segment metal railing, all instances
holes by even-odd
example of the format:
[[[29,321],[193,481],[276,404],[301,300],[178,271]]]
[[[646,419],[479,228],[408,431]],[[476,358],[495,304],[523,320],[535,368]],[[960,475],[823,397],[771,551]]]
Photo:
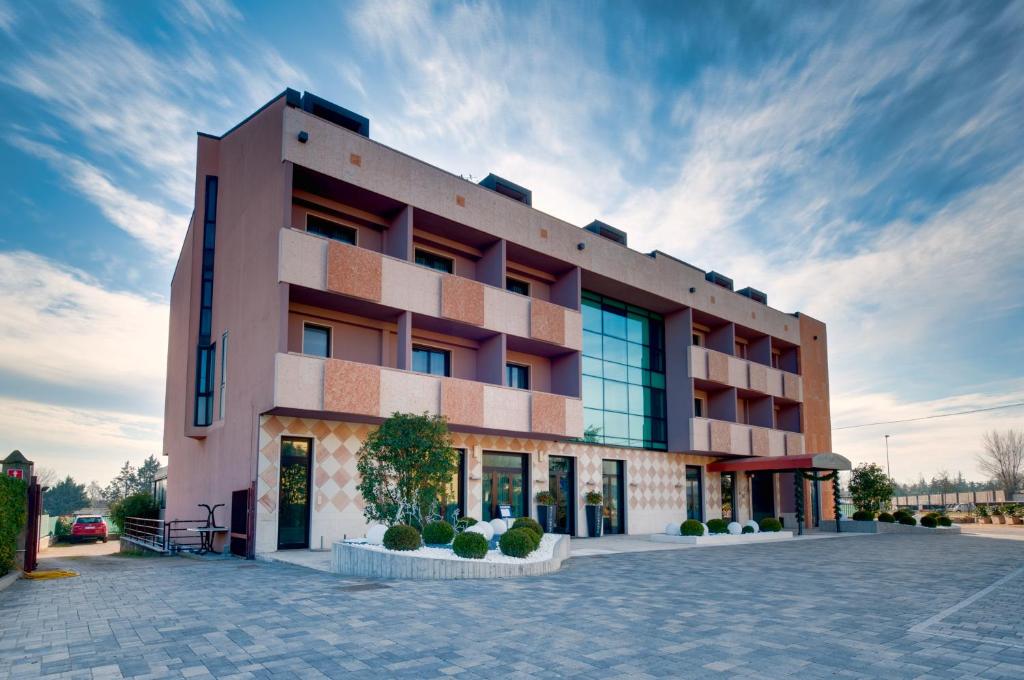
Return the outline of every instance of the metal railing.
[[[165,520],[131,517],[126,519],[121,531],[121,539],[160,552],[168,552],[168,546],[166,526]]]

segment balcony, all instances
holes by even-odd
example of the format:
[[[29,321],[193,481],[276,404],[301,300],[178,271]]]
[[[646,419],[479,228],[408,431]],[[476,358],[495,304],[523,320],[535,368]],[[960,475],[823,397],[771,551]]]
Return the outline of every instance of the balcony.
[[[690,450],[720,454],[727,454],[743,456],[785,456],[800,455],[804,453],[804,438],[802,434],[705,418],[690,418]]]
[[[690,346],[690,373],[692,378],[714,382],[745,390],[757,392],[792,401],[802,401],[802,380],[799,375],[698,346]]]
[[[319,291],[333,293],[395,309],[444,320],[461,326],[505,334],[545,345],[576,351],[582,349],[582,318],[579,312],[545,301],[520,295],[470,279],[447,274],[369,250],[329,240],[294,229],[282,229],[280,239],[279,281]]]
[[[275,363],[274,407],[282,412],[300,415],[327,414],[364,420],[380,420],[395,412],[444,414],[452,426],[473,431],[485,431],[514,436],[530,436],[546,438],[578,438],[583,436],[583,408],[581,399],[553,394],[509,388],[481,382],[443,377],[336,359],[324,359],[296,354],[277,353]]]

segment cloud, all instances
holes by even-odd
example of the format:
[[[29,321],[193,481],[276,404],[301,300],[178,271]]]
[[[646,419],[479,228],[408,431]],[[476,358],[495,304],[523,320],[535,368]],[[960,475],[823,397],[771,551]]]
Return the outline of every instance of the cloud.
[[[0,30],[9,35],[13,35],[13,30],[16,20],[16,16],[10,5],[4,0],[0,0]]]
[[[0,327],[0,371],[51,385],[56,395],[64,387],[89,390],[99,401],[112,394],[146,404],[162,404],[166,361],[168,306],[134,294],[107,290],[81,271],[64,267],[30,252],[0,252],[0,315],[5,321]]]
[[[187,0],[183,0],[172,8],[172,15],[188,27],[196,27],[206,32],[216,29],[221,22],[233,22],[242,20],[243,16],[232,3],[227,0]]]

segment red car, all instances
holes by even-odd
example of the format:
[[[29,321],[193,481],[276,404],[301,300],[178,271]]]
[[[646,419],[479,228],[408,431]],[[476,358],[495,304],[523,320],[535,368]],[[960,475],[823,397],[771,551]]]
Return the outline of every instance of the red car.
[[[71,530],[71,542],[76,542],[85,539],[91,539],[100,540],[105,543],[107,542],[107,526],[102,517],[98,515],[79,515],[75,517]]]

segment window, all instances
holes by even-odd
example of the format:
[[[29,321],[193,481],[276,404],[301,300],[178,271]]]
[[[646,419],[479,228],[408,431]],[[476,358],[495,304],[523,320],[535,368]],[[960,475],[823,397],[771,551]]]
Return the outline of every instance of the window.
[[[306,219],[306,228],[307,232],[345,243],[355,245],[357,241],[357,232],[355,229],[325,218],[315,215],[307,214]]]
[[[747,343],[737,340],[735,343],[735,356],[746,360],[748,355],[747,350]]]
[[[687,519],[693,519],[703,522],[704,518],[703,505],[703,488],[701,474],[701,468],[697,466],[686,466],[685,471],[685,487]]]
[[[737,398],[737,422],[743,424],[749,424],[749,403],[747,399],[741,398]]]
[[[583,388],[585,439],[592,442],[663,450],[667,449],[665,386],[664,328],[661,315],[584,290],[583,295],[584,346],[583,351]]]
[[[454,259],[423,250],[416,249],[415,254],[415,262],[416,264],[451,274],[454,273]]]
[[[215,254],[218,178],[214,176],[206,176],[205,187],[204,222],[200,296],[199,325],[195,384],[194,425],[200,427],[211,425],[213,417],[213,395],[215,354],[215,344],[211,343],[212,325],[212,310]]]
[[[692,345],[702,347],[704,344],[703,333],[693,332],[692,335]]]
[[[226,331],[222,334],[221,351],[221,359],[219,389],[219,404],[218,409],[219,417],[222,421],[224,419],[226,403],[226,375],[227,363],[228,341],[228,332]]]
[[[216,346],[214,344],[197,347],[195,418],[195,426],[207,426],[212,423],[213,415],[213,391],[216,354]]]
[[[508,363],[506,366],[506,382],[509,387],[530,390],[530,382],[529,378],[530,372],[529,366]]]
[[[781,362],[781,351],[776,349],[772,349],[771,354],[771,366],[779,370]]]
[[[434,348],[419,346],[414,346],[412,351],[413,359],[412,363],[414,371],[424,373],[441,376],[450,376],[451,351]]]
[[[529,296],[530,292],[530,286],[528,282],[508,277],[506,279],[506,289],[508,291],[526,296]]]
[[[330,328],[326,327],[309,324],[304,324],[303,329],[303,339],[302,352],[304,354],[326,358],[330,357],[331,340],[330,336],[331,332]]]
[[[704,417],[704,399],[697,396],[694,400],[694,413],[695,417]]]

